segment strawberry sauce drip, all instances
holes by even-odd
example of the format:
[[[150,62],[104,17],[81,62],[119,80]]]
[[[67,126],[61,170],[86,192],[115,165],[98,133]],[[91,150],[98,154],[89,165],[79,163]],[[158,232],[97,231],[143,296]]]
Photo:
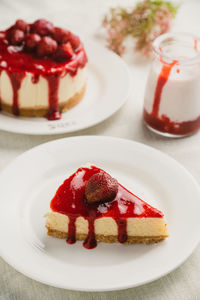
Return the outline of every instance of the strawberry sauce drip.
[[[154,100],[152,114],[154,117],[158,117],[159,110],[161,99],[162,92],[164,85],[167,83],[172,67],[178,62],[174,61],[170,64],[163,64],[160,74],[158,78],[158,79],[154,96]]]
[[[116,221],[118,228],[118,240],[120,243],[124,243],[126,242],[128,237],[127,234],[127,222],[126,220],[118,219]]]
[[[110,217],[115,220],[118,228],[118,239],[121,244],[127,241],[127,226],[126,222],[127,218],[137,217],[138,218],[149,217],[154,218],[162,218],[163,214],[143,201],[125,188],[119,184],[118,188],[118,192],[115,198],[112,202],[87,204],[84,193],[86,185],[91,176],[97,173],[106,172],[92,165],[90,168],[80,168],[66,180],[64,182],[58,189],[50,204],[52,211],[66,215],[69,219],[67,243],[74,243],[76,239],[76,230],[75,221],[78,217],[82,217],[88,221],[88,233],[87,237],[83,243],[83,246],[88,249],[95,248],[97,244],[95,236],[95,220],[104,217]]]
[[[76,228],[75,224],[76,220],[76,217],[72,217],[71,215],[71,218],[69,220],[68,230],[68,234],[67,243],[70,244],[74,244],[76,241]]]
[[[15,115],[19,115],[18,98],[18,92],[21,86],[22,81],[25,76],[25,72],[18,73],[16,72],[8,72],[7,70],[7,75],[9,76],[13,91],[13,96],[12,109],[12,113]]]
[[[55,74],[51,75],[43,76],[47,79],[48,83],[48,87],[49,97],[48,96],[49,102],[49,109],[48,113],[46,117],[49,120],[58,120],[61,118],[61,114],[59,110],[58,97],[58,92],[60,80],[60,74]]]
[[[73,57],[65,61],[59,62],[47,57],[41,58],[38,57],[33,53],[24,52],[21,46],[9,45],[6,39],[7,31],[0,31],[0,72],[5,70],[10,79],[13,90],[13,106],[12,108],[13,114],[18,115],[20,114],[20,110],[18,106],[18,92],[26,73],[30,73],[32,75],[31,80],[34,84],[38,83],[40,76],[44,77],[48,81],[49,97],[48,101],[49,103],[49,110],[47,114],[47,120],[57,120],[61,118],[61,116],[58,105],[58,91],[60,80],[64,75],[68,74],[71,76],[75,76],[79,68],[83,68],[87,62],[87,57],[82,44],[74,51]]]
[[[89,216],[91,217],[87,218],[88,222],[88,235],[84,242],[83,241],[83,246],[87,249],[92,249],[96,247],[97,245],[97,244],[95,236],[95,231],[94,226],[95,216]]]
[[[39,82],[39,78],[40,78],[39,74],[33,74],[31,80],[33,84],[35,84]]]

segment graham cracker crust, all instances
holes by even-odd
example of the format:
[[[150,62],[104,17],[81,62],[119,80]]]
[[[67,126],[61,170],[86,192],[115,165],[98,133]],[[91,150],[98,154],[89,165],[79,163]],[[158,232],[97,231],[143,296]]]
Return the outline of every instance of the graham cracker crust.
[[[146,236],[142,237],[138,236],[128,236],[128,238],[126,242],[124,243],[127,244],[139,243],[148,244],[157,243],[162,241],[168,236]],[[118,242],[118,240],[117,236],[111,235],[107,236],[101,235],[96,235],[96,240],[101,242],[108,243],[113,243]],[[69,235],[65,232],[55,230],[47,227],[48,231],[47,233],[50,237],[51,236],[58,238],[67,238],[68,236]],[[76,235],[76,239],[79,240],[85,240],[87,236],[88,235],[84,234],[77,233]]]
[[[61,112],[64,112],[70,109],[79,103],[83,97],[86,89],[86,83],[81,90],[72,97],[65,102],[61,102],[63,103],[59,104],[59,108]],[[46,116],[48,112],[48,108],[46,107],[38,107],[34,109],[32,108],[20,108],[19,106],[19,116],[30,117],[42,117]],[[10,114],[14,114],[12,112],[12,105],[11,105],[1,102],[1,107],[3,112],[4,111]]]

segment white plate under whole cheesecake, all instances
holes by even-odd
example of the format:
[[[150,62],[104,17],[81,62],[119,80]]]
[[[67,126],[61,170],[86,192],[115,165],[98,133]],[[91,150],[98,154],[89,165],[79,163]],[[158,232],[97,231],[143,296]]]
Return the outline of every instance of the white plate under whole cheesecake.
[[[117,138],[94,136],[83,136],[56,140],[36,147],[26,152],[12,162],[2,173],[0,177],[1,182],[0,199],[1,205],[0,216],[2,225],[0,229],[0,252],[3,259],[20,272],[36,280],[56,287],[74,290],[91,291],[101,291],[123,289],[137,286],[157,279],[165,275],[177,267],[189,257],[199,242],[200,237],[199,233],[200,223],[199,215],[200,207],[200,192],[199,185],[186,169],[166,154],[145,145],[135,142]],[[135,244],[131,245],[98,243],[98,247],[91,250],[82,247],[82,242],[78,241],[73,245],[66,244],[65,240],[47,236],[44,216],[49,209],[49,204],[60,184],[85,162],[89,162],[105,170],[115,178],[124,186],[150,204],[163,212],[167,220],[169,235],[167,239],[158,244],[146,245]],[[17,173],[20,168],[20,177]]]
[[[78,88],[79,91],[83,87],[79,84],[86,81],[86,87],[84,95],[79,103],[68,111],[63,113],[61,120],[49,121],[44,118],[37,118],[17,117],[1,112],[0,115],[0,129],[3,130],[17,133],[38,135],[45,134],[49,135],[56,134],[67,133],[79,130],[93,126],[105,120],[113,114],[123,105],[130,95],[132,87],[131,82],[131,77],[128,68],[121,58],[112,52],[96,43],[85,40],[84,45],[88,58],[88,62],[84,69],[80,69],[76,77],[76,83],[72,80],[74,85],[73,89]],[[41,83],[43,87],[40,92],[44,94],[44,99],[46,99],[46,84],[45,79],[41,78]],[[69,76],[63,79],[63,85],[70,80]],[[33,97],[35,91],[29,90],[30,97]],[[62,96],[63,92],[61,88],[59,94]],[[25,79],[30,82],[30,77]],[[36,86],[32,85],[33,89]],[[24,93],[28,92],[25,89]]]

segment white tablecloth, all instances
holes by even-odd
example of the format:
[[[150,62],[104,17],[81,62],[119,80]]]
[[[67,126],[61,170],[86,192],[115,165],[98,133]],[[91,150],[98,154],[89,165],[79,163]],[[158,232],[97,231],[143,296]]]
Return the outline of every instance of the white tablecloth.
[[[80,131],[72,134],[67,134],[50,137],[51,136],[34,136],[13,134],[0,131],[0,168],[2,169],[19,154],[37,145],[51,140],[68,136],[79,135],[103,135],[120,137],[144,143],[161,150],[169,154],[181,163],[200,181],[200,165],[199,161],[200,151],[200,132],[193,136],[182,139],[171,140],[157,136],[147,130],[142,123],[142,111],[145,80],[148,73],[149,65],[147,61],[129,53],[123,58],[128,62],[133,78],[133,91],[132,95],[120,111],[103,123],[89,129]],[[132,299],[136,300],[141,299],[155,300],[160,299],[194,300],[200,299],[200,245],[185,263],[180,267],[166,276],[152,283],[135,288],[122,291],[99,293],[85,293],[59,289],[44,285],[30,279],[19,273],[2,260],[0,260],[0,300],[6,300],[16,299],[25,300],[46,299],[51,300],[100,299],[104,300],[109,299]],[[104,43],[101,37],[100,23],[103,15],[107,12],[109,7],[121,4],[129,6],[134,4],[134,1],[124,0],[58,0],[54,1],[46,0],[24,0],[22,1],[0,0],[0,27],[3,28],[13,23],[16,18],[23,18],[29,21],[32,21],[40,17],[44,17],[51,20],[59,25],[68,27],[75,31],[84,38],[95,40],[100,43]],[[174,23],[173,30],[180,31],[200,32],[200,1],[187,1],[182,4],[177,17]]]

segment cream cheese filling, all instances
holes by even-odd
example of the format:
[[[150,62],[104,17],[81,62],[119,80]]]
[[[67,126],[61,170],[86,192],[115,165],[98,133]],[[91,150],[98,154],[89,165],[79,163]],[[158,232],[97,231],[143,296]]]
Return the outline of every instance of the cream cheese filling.
[[[167,226],[163,218],[127,218],[127,232],[128,236],[167,236],[168,234],[167,230]],[[118,230],[117,225],[114,219],[110,217],[101,217],[103,218],[96,219],[94,224],[95,230],[95,234],[103,235],[105,236],[114,235],[114,236],[118,235]],[[69,220],[68,216],[55,212],[50,212],[45,215],[47,217],[46,224],[47,228],[63,232],[68,232],[68,226]],[[88,234],[88,221],[82,217],[78,217],[76,220],[76,233]]]
[[[21,87],[18,92],[18,104],[19,108],[45,108],[49,106],[48,99],[48,95],[49,91],[48,86],[48,81],[41,75],[37,83],[32,83],[32,73],[27,72],[25,77],[22,81]],[[76,75],[72,76],[68,73],[60,78],[60,82],[58,90],[58,99],[59,103],[65,102],[72,97],[81,90],[84,85],[86,81],[86,67],[82,68],[79,68]],[[7,71],[2,71],[0,77],[0,87],[1,99],[2,103],[9,104],[7,105],[12,105],[13,101],[13,91],[11,83],[9,77],[6,72]]]

